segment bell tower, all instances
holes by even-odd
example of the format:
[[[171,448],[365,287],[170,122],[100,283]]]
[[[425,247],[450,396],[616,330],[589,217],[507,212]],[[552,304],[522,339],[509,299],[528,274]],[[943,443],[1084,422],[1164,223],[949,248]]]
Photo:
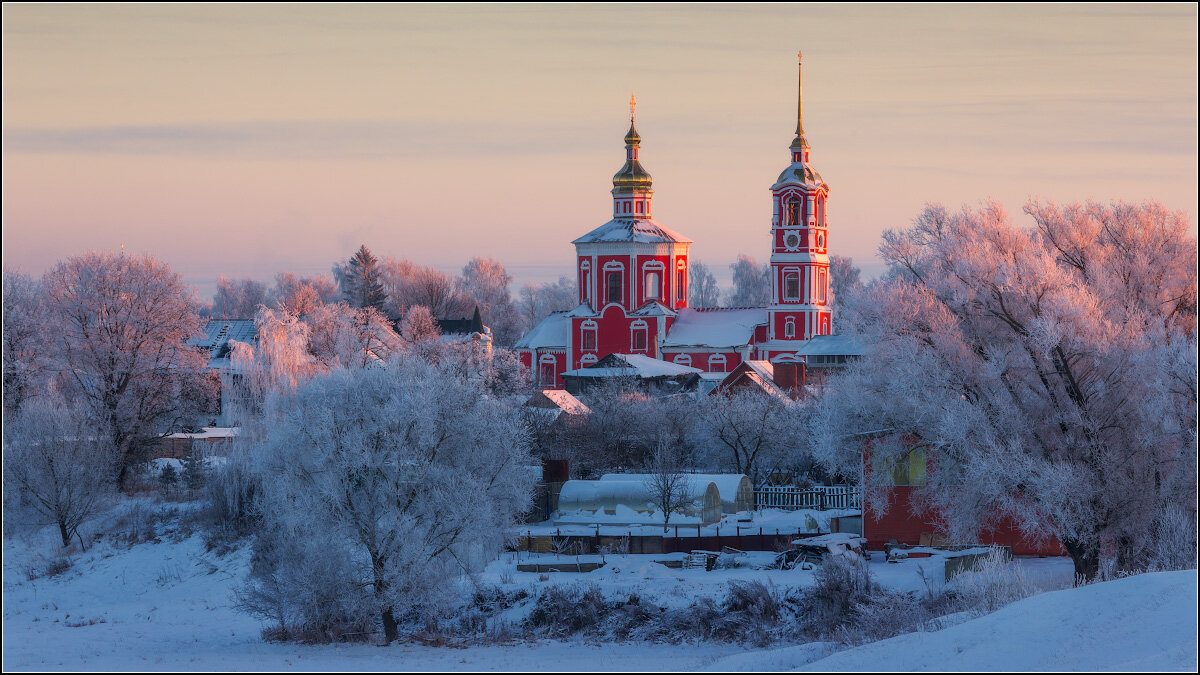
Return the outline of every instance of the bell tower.
[[[768,315],[769,341],[774,342],[795,343],[796,347],[813,336],[830,334],[832,327],[829,291],[828,226],[826,209],[829,187],[810,163],[810,147],[804,132],[802,111],[802,63],[798,63],[798,94],[796,135],[789,147],[790,164],[780,175],[772,187],[773,214],[771,230],[772,248],[770,263],[772,294]]]

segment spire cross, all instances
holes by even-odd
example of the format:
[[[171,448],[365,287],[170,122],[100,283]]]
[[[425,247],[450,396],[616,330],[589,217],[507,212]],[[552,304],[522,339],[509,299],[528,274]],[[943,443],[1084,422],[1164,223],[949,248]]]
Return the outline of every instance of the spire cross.
[[[631,94],[630,103],[629,102],[630,108],[631,121],[633,121],[635,116],[635,111],[637,102],[635,95]]]

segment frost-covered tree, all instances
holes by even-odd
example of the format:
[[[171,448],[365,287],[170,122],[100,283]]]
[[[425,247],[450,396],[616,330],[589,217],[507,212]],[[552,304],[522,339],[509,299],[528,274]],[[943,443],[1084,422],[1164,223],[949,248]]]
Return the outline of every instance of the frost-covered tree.
[[[308,327],[308,351],[320,366],[322,371],[337,367],[362,367],[374,362],[386,360],[400,348],[401,342],[400,337],[382,312],[372,307],[362,308],[353,308],[343,303],[321,305],[304,317],[303,321]]]
[[[478,303],[486,318],[489,308],[506,305],[510,302],[509,286],[512,280],[502,264],[493,258],[473,257],[462,270],[463,289]]]
[[[198,334],[200,326],[193,293],[185,289],[180,276],[152,257],[93,251],[59,263],[44,275],[51,329],[49,333],[55,367],[85,401],[97,428],[105,431],[123,459],[119,480],[124,480],[127,468],[142,459],[149,440],[165,435],[212,406],[212,380],[205,376],[207,358],[187,344],[188,340]]]
[[[42,283],[26,274],[6,269],[3,275],[3,320],[4,410],[6,414],[17,411],[26,399],[37,394],[42,389],[48,373],[48,319],[46,294]]]
[[[49,396],[28,400],[20,411],[6,419],[4,427],[4,476],[6,491],[15,494],[11,504],[27,507],[57,526],[64,548],[75,537],[83,544],[79,531],[80,526],[95,515],[113,493],[114,479],[120,469],[120,454],[111,443],[109,436],[98,429],[85,407],[66,403],[57,397]]]
[[[417,345],[439,339],[440,331],[432,313],[428,307],[421,305],[417,305],[410,308],[401,322],[400,329],[401,336],[405,342],[411,345]]]
[[[552,312],[572,309],[579,303],[575,280],[561,275],[557,281],[539,284],[527,283],[522,287],[516,308],[521,314],[525,330],[530,329]]]
[[[814,432],[828,462],[847,471],[858,464],[863,442],[850,433],[892,430],[871,444],[871,483],[882,484],[890,466],[907,461],[915,447],[924,450],[930,463],[924,485],[914,489],[918,507],[944,524],[953,537],[965,539],[1008,518],[1030,535],[1054,534],[1073,558],[1078,575],[1091,579],[1098,573],[1102,551],[1120,568],[1132,568],[1151,542],[1152,525],[1174,507],[1185,504],[1195,522],[1196,366],[1196,242],[1185,217],[1155,203],[1054,205],[1033,202],[1025,206],[1036,227],[1016,227],[997,203],[953,213],[929,205],[907,230],[885,232],[881,253],[889,267],[888,280],[865,291],[853,304],[869,353],[833,382],[820,402]]]
[[[509,290],[512,279],[500,262],[492,258],[475,257],[463,268],[462,279],[463,290],[479,307],[484,324],[492,329],[494,339],[498,345],[511,345],[520,337],[523,327],[519,316],[513,304]]]
[[[250,279],[231,280],[222,275],[218,279],[218,285],[210,315],[215,318],[232,319],[247,319],[253,317],[259,305],[269,304],[269,293],[266,285],[261,282]]]
[[[343,266],[338,281],[345,300],[353,307],[368,307],[383,308],[386,298],[381,279],[381,271],[377,259],[364,244],[358,250]]]
[[[699,403],[697,412],[698,434],[710,461],[722,470],[746,474],[756,486],[764,472],[782,464],[790,462],[800,453],[800,439],[796,431],[800,418],[796,406],[779,397],[755,391],[739,391],[731,393],[706,396]]]
[[[829,258],[829,265],[831,302],[834,306],[835,315],[847,296],[852,293],[860,291],[862,286],[860,269],[853,264],[852,258],[831,254]]]
[[[652,502],[663,515],[663,531],[667,533],[670,515],[695,499],[690,490],[690,483],[684,469],[680,449],[667,442],[658,442],[648,457],[647,467],[648,473],[644,481]]]
[[[330,277],[321,275],[300,278],[293,272],[284,271],[276,275],[274,288],[271,295],[275,307],[286,311],[298,317],[303,317],[314,311],[321,305],[336,302],[339,296],[336,284]]]
[[[398,638],[398,614],[433,606],[457,576],[476,570],[499,553],[506,531],[529,505],[532,479],[526,467],[530,460],[514,411],[463,379],[416,359],[392,361],[386,368],[341,369],[309,381],[292,396],[274,396],[267,407],[261,449],[263,536],[271,551],[261,548],[249,586],[255,611],[287,621],[304,620],[306,611],[323,603],[343,608],[350,618],[368,611],[381,623],[387,643]]]
[[[696,308],[710,308],[719,306],[720,296],[720,290],[714,276],[705,264],[693,259],[689,271],[689,306]]]
[[[732,279],[733,286],[727,305],[734,307],[762,307],[768,305],[771,297],[770,280],[770,265],[758,265],[753,257],[740,253],[736,263],[730,265],[733,274]]]

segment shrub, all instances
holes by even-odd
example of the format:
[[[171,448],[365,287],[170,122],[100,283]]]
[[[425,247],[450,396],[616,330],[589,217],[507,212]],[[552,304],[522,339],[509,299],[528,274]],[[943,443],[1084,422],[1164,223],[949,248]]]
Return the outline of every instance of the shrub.
[[[814,573],[815,585],[806,592],[804,607],[810,630],[819,635],[830,635],[837,629],[854,622],[857,607],[869,602],[872,586],[866,563],[859,556],[845,555],[834,555],[825,559]]]
[[[161,492],[166,493],[177,484],[179,478],[173,464],[167,463],[163,467],[158,477],[158,481]]]
[[[552,637],[562,637],[581,632],[597,625],[605,614],[606,604],[602,594],[596,586],[563,586],[555,585],[547,588],[537,600],[526,621],[527,626],[541,634]]]
[[[932,617],[930,610],[912,593],[885,590],[877,588],[867,601],[857,603],[854,608],[852,623],[841,626],[833,632],[837,641],[845,645],[854,646],[885,639],[902,634],[923,630]]]
[[[247,461],[240,456],[229,457],[223,465],[213,470],[204,486],[202,520],[207,531],[206,542],[210,549],[223,546],[252,534],[260,523],[261,519],[257,507],[256,498],[260,490],[258,477],[252,470]]]
[[[365,640],[378,632],[378,624],[372,620],[370,596],[354,579],[345,551],[326,539],[315,537],[304,539],[279,534],[271,528],[256,535],[249,580],[235,591],[236,608],[275,624],[263,632],[264,640],[290,640],[308,643],[326,643],[351,639]]]
[[[952,585],[957,595],[960,607],[965,610],[986,613],[994,611],[1010,603],[1032,595],[1037,591],[1028,581],[1018,565],[1013,564],[1011,557],[1003,549],[996,547],[977,563],[973,571],[963,572],[954,578]]]

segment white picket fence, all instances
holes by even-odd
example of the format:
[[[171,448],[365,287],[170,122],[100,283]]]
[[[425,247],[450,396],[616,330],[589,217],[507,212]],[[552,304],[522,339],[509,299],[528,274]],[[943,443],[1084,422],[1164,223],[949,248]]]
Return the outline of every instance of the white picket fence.
[[[774,508],[789,510],[800,509],[861,509],[861,492],[858,486],[815,486],[806,490],[793,486],[777,486],[763,485],[755,490],[755,509]]]

